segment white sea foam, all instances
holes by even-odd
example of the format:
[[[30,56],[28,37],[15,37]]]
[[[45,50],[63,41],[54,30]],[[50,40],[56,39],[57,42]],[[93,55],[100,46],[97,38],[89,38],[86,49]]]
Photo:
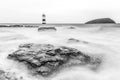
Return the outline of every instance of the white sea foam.
[[[24,76],[24,79],[27,80],[42,80],[42,78],[37,78],[30,75],[28,70],[27,69],[23,64],[10,60],[7,59],[7,55],[15,51],[19,44],[28,43],[41,43],[39,44],[45,43],[49,43],[55,45],[62,45],[72,47],[78,49],[87,54],[101,56],[103,57],[103,64],[101,65],[99,70],[95,72],[85,67],[76,67],[68,69],[65,69],[61,71],[55,76],[48,79],[48,80],[52,79],[50,80],[119,80],[120,68],[120,32],[119,28],[114,28],[114,31],[111,27],[108,31],[106,27],[103,32],[102,30],[98,32],[96,32],[100,29],[97,27],[93,27],[77,28],[70,30],[69,28],[65,28],[65,26],[61,26],[63,27],[57,27],[57,31],[53,33],[54,32],[50,32],[40,33],[38,32],[37,28],[2,28],[2,31],[0,31],[0,67],[4,69],[12,72],[16,72],[19,76],[20,75]],[[88,42],[88,44],[81,43],[73,44],[65,42],[70,38],[76,38],[79,40]]]

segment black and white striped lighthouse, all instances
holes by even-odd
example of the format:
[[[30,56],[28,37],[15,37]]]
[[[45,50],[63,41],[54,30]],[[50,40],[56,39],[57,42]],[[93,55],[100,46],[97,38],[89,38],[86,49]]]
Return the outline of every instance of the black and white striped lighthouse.
[[[42,24],[46,24],[46,15],[44,13],[42,16]]]

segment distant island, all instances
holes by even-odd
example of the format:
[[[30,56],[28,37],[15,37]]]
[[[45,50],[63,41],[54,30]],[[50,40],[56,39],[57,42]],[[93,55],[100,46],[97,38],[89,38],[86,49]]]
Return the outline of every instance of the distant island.
[[[84,24],[106,24],[110,23],[115,24],[116,22],[110,18],[98,18],[100,19],[95,19],[87,22]]]

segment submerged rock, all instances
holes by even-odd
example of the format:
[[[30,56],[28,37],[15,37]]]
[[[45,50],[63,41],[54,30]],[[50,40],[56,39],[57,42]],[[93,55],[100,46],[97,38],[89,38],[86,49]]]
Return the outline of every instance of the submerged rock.
[[[109,18],[102,18],[98,19],[95,19],[87,22],[84,24],[101,24],[110,23],[114,23],[115,25],[115,21]]]
[[[96,62],[94,61],[93,60],[90,56],[86,55],[80,51],[74,48],[72,48],[64,46],[56,46],[49,44],[36,44],[30,43],[32,44],[24,44],[20,45],[17,51],[13,52],[13,53],[8,55],[8,59],[12,59],[16,61],[21,62],[27,65],[30,70],[32,70],[33,73],[38,74],[44,76],[49,76],[51,75],[61,67],[64,66],[70,66],[74,65],[74,66],[79,64],[80,65],[85,65],[89,64],[96,65]],[[99,65],[101,63],[100,61]],[[95,64],[92,64],[93,63]]]
[[[89,42],[81,40],[80,40],[73,38],[69,38],[67,41],[67,43],[78,43],[89,44]]]
[[[68,27],[68,29],[75,29],[75,27],[71,26],[72,27]]]
[[[73,38],[69,38],[68,41],[68,43],[72,43],[81,42],[77,39]]]
[[[38,31],[54,31],[58,30],[54,27],[42,27],[38,28]]]

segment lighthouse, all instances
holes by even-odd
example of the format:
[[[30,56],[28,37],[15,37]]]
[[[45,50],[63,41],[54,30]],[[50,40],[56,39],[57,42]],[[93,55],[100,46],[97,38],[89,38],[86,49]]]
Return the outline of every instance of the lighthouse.
[[[42,16],[42,24],[46,24],[46,15],[44,13]]]

